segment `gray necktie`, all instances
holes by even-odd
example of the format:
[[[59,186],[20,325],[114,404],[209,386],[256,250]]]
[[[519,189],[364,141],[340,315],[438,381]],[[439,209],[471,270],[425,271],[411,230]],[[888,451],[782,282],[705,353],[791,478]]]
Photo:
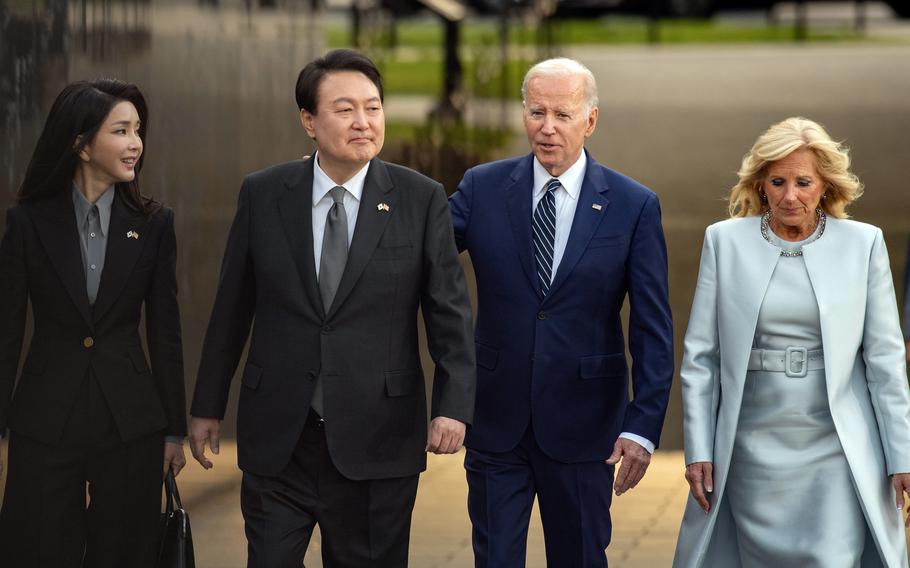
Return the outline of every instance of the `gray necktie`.
[[[323,238],[318,282],[320,294],[325,312],[328,313],[337,291],[346,263],[348,251],[348,231],[347,218],[343,203],[345,188],[336,185],[330,192],[333,204],[327,215]],[[324,398],[321,372],[317,379],[311,405],[318,415],[324,416]]]
[[[330,192],[334,203],[327,214],[323,237],[319,276],[319,287],[324,309],[328,313],[336,293],[346,264],[348,249],[348,231],[347,218],[343,203],[343,198],[346,190],[342,187],[336,186]]]

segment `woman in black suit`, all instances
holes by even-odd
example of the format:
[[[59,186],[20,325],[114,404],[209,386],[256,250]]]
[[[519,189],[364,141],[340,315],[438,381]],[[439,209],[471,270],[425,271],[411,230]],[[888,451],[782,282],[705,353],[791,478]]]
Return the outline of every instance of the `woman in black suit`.
[[[185,405],[181,335],[176,290],[176,244],[172,211],[139,193],[138,179],[147,124],[147,106],[137,86],[114,80],[71,83],[56,98],[17,195],[17,205],[7,211],[5,232],[0,247],[0,436],[9,429],[8,477],[0,519],[0,552],[4,568],[147,567],[155,565],[162,476],[170,467],[176,475],[184,465]],[[18,384],[16,379],[29,300],[32,307],[34,330]],[[143,306],[150,367],[138,331]]]

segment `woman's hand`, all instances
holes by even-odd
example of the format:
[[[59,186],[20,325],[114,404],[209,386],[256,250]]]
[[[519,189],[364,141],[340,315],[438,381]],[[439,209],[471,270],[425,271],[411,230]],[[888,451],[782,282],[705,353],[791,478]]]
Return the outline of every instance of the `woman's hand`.
[[[165,442],[164,453],[164,458],[163,475],[167,474],[168,469],[171,469],[176,477],[186,464],[186,460],[182,443]]]
[[[904,497],[905,493],[910,495],[910,473],[897,473],[892,476],[892,482],[896,492],[896,504],[898,509],[902,511],[904,510],[905,501]],[[905,526],[910,528],[910,512],[909,510],[905,522]]]
[[[686,470],[685,477],[690,486],[690,491],[697,502],[705,512],[706,514],[710,512],[711,505],[708,499],[709,494],[713,493],[713,466],[712,462],[695,462],[686,466]],[[908,484],[910,484],[910,475],[908,475]]]

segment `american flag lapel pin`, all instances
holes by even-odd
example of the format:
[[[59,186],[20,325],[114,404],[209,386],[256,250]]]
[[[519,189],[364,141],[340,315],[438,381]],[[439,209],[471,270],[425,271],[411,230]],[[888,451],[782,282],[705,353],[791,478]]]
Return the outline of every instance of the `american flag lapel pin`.
[[[137,241],[139,237],[139,233],[135,231],[131,230],[126,233],[127,238],[137,239]]]
[[[597,211],[601,211],[603,206],[597,203],[593,203],[591,208]]]
[[[377,206],[377,210],[380,211],[389,212],[390,208],[388,204],[384,203],[379,203]]]

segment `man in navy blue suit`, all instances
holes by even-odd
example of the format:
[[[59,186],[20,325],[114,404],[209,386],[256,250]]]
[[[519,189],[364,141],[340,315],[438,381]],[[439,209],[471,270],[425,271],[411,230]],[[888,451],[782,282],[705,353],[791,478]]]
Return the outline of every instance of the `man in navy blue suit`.
[[[450,201],[458,249],[469,251],[477,280],[478,316],[476,321],[477,391],[473,426],[467,436],[466,466],[476,568],[524,567],[529,518],[535,494],[539,501],[549,567],[605,567],[611,531],[609,512],[612,486],[618,496],[636,485],[645,473],[662,428],[673,372],[672,324],[668,298],[666,250],[657,196],[639,183],[599,164],[584,149],[585,140],[594,133],[598,116],[596,83],[589,69],[572,59],[555,59],[539,63],[528,71],[522,86],[524,122],[532,152],[524,156],[481,165],[468,170]],[[628,346],[633,362],[631,372],[634,399],[629,399],[628,374],[620,310],[627,295],[630,301]],[[621,462],[614,483],[614,465]]]

